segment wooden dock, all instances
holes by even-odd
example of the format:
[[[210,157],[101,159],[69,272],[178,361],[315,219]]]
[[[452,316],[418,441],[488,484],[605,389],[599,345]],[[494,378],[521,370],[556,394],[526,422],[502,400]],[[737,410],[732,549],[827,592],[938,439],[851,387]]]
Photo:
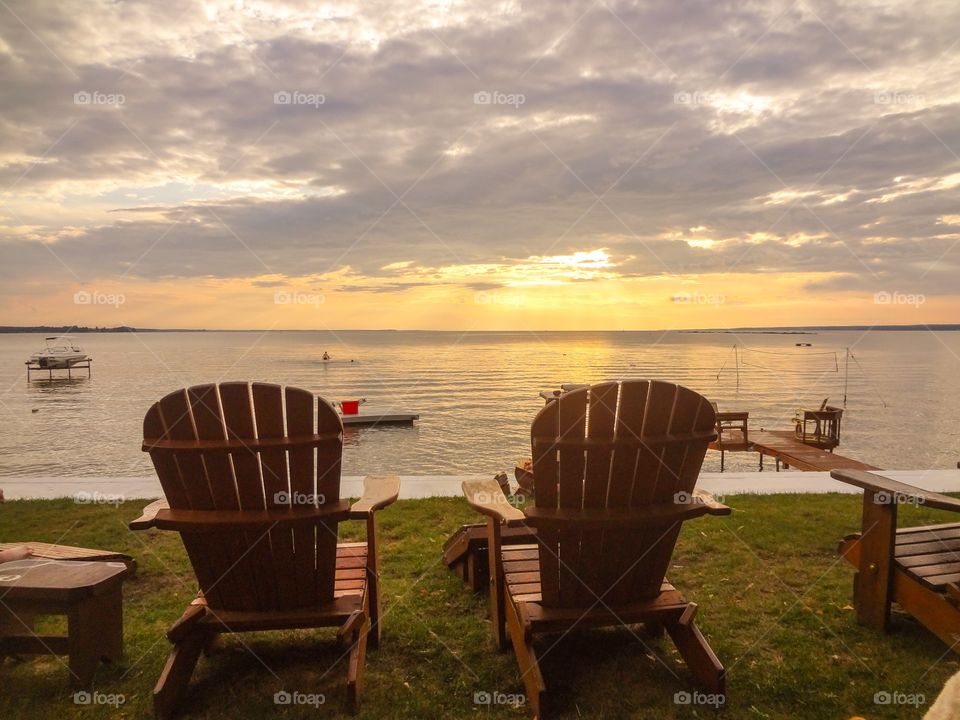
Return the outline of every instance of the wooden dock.
[[[760,454],[760,470],[763,470],[763,460],[765,456],[774,458],[778,472],[781,465],[803,471],[828,471],[836,469],[856,469],[869,471],[881,469],[845,456],[805,444],[796,438],[793,431],[767,431],[749,432],[750,448]]]
[[[91,377],[92,358],[87,358],[77,362],[69,363],[61,367],[51,367],[43,366],[34,361],[26,361],[27,377],[28,383],[32,378],[32,373],[45,372],[48,374],[48,380],[54,380],[54,371],[67,370],[67,379],[73,379],[72,370],[83,369],[88,370],[87,377]]]
[[[341,416],[344,427],[368,427],[384,425],[413,425],[414,421],[419,419],[419,414],[406,412],[384,413],[369,413],[361,412],[356,414],[346,414]]]

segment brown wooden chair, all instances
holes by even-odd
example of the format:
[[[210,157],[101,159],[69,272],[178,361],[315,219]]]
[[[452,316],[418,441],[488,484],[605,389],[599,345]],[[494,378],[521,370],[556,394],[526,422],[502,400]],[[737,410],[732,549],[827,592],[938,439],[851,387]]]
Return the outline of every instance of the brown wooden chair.
[[[825,398],[818,410],[798,409],[794,417],[795,427],[795,437],[805,444],[832,452],[840,443],[840,425],[844,409],[827,405],[829,398]]]
[[[854,579],[854,601],[858,622],[883,632],[888,628],[891,603],[895,602],[953,649],[960,652],[960,523],[897,528],[897,508],[900,503],[922,504],[926,507],[960,512],[960,500],[893,480],[878,474],[857,470],[836,470],[830,473],[833,478],[863,489],[862,532],[845,536],[838,549],[839,553],[857,569]]]
[[[716,414],[716,428],[717,438],[709,444],[709,449],[720,451],[721,457],[720,469],[722,473],[725,469],[725,451],[744,451],[752,449],[752,444],[749,439],[749,412],[737,411],[720,412],[716,402],[710,403]]]
[[[531,431],[536,504],[522,511],[509,504],[494,480],[463,482],[464,492],[470,505],[488,517],[490,576],[490,608],[494,635],[501,649],[510,636],[534,715],[542,718],[548,693],[538,663],[534,639],[539,632],[565,632],[573,628],[644,623],[654,632],[666,628],[699,684],[708,692],[724,693],[724,669],[694,622],[696,608],[664,578],[683,521],[705,514],[728,515],[731,510],[694,489],[708,443],[715,438],[715,413],[706,399],[685,387],[654,381],[607,382],[566,393],[544,407],[534,419]],[[536,529],[536,544],[504,546],[501,539],[504,526],[528,526]]]
[[[397,499],[400,480],[395,476],[367,477],[361,499],[352,506],[340,496],[342,425],[337,411],[326,401],[305,390],[271,384],[232,382],[194,386],[171,393],[150,408],[145,417],[143,450],[149,452],[167,500],[151,504],[130,529],[155,528],[179,532],[199,583],[200,595],[167,633],[174,647],[153,692],[157,716],[171,717],[184,697],[199,655],[222,633],[339,626],[338,641],[349,643],[348,696],[352,711],[358,707],[367,640],[376,648],[380,637],[380,596],[374,512]],[[345,520],[366,520],[367,542],[338,544],[338,523]]]

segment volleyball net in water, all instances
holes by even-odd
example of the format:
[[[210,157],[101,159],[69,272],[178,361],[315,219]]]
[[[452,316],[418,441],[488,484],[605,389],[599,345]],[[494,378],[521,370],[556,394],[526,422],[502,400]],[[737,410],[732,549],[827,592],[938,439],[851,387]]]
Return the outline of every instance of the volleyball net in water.
[[[822,350],[810,350],[809,347],[799,346],[792,350],[779,350],[748,347],[735,343],[731,348],[732,356],[728,356],[718,371],[716,377],[718,382],[725,371],[734,371],[738,391],[742,382],[747,380],[748,371],[768,373],[780,375],[788,374],[794,377],[808,377],[813,382],[826,375],[843,373],[843,407],[847,406],[849,375],[851,360],[863,379],[885,408],[887,404],[882,396],[870,380],[865,370],[849,347],[842,351]]]

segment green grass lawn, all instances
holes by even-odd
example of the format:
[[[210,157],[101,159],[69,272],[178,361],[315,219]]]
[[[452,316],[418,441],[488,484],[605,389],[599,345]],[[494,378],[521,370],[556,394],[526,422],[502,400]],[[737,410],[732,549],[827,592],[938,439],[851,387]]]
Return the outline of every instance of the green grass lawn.
[[[850,605],[853,569],[836,557],[836,541],[859,527],[860,497],[835,496],[741,496],[725,498],[735,512],[728,518],[703,518],[685,523],[669,577],[700,609],[699,624],[727,669],[728,698],[723,718],[921,718],[925,708],[878,706],[872,701],[876,692],[922,693],[929,705],[946,679],[958,669],[958,658],[911,618],[895,613],[892,631],[884,637],[857,625]],[[442,542],[461,524],[479,519],[460,498],[399,502],[380,514],[385,607],[383,649],[368,654],[361,718],[522,718],[526,709],[475,704],[475,693],[523,693],[513,654],[495,651],[486,617],[486,597],[473,594],[441,561]],[[126,552],[138,558],[139,574],[125,585],[125,660],[99,670],[96,690],[123,695],[124,703],[117,708],[75,705],[64,667],[56,658],[4,659],[0,668],[0,718],[147,717],[151,712],[151,692],[170,647],[163,633],[195,595],[196,585],[178,535],[156,531],[133,533],[125,528],[144,503],[92,506],[62,500],[9,502],[0,506],[0,541],[45,541]],[[200,661],[185,711],[192,718],[328,717],[345,715],[345,663],[333,643],[334,630],[229,635],[217,653]],[[689,675],[668,638],[652,641],[623,627],[543,639],[543,668],[562,718],[657,718],[716,717],[715,710],[674,704],[674,693],[692,689]],[[321,706],[275,706],[274,693],[283,690],[326,696]],[[903,507],[900,524],[946,521],[942,512]],[[360,523],[343,524],[345,537],[359,537]]]

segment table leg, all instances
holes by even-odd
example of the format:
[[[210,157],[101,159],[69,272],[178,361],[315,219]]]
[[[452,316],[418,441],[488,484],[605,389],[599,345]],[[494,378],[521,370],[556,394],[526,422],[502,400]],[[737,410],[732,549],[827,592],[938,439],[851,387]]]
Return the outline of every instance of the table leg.
[[[116,589],[94,597],[82,600],[68,612],[68,652],[72,686],[80,688],[89,688],[92,684],[94,676],[101,659],[110,660],[119,660],[122,655],[123,640],[122,629],[122,593],[119,585]]]

